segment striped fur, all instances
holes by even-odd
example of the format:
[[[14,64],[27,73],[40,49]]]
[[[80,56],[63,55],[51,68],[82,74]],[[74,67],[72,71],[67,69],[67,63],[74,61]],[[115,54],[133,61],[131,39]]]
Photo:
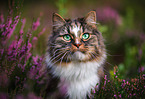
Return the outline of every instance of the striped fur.
[[[106,57],[106,54],[104,42],[102,35],[97,29],[96,24],[96,12],[92,11],[88,13],[86,17],[73,20],[68,19],[70,20],[63,19],[60,15],[56,14],[53,15],[53,32],[50,37],[48,43],[48,48],[46,56],[46,62],[47,66],[50,70],[50,72],[53,76],[55,79],[55,77],[60,79],[60,80],[57,86],[59,91],[61,95],[65,97],[69,97],[69,99],[85,99],[87,95],[89,95],[91,91],[91,89],[94,89],[96,84],[100,82],[100,71],[103,74],[102,66],[105,61]],[[67,35],[68,39],[67,41],[64,37]],[[62,89],[66,89],[63,93]],[[86,38],[84,39],[87,35],[87,40]]]

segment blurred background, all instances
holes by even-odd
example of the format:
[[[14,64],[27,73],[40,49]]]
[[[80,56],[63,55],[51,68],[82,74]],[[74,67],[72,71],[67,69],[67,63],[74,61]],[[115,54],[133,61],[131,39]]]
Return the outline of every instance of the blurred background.
[[[106,47],[107,51],[107,55],[108,55],[106,64],[105,65],[105,69],[106,73],[111,75],[113,74],[113,70],[112,70],[115,65],[119,68],[120,78],[124,78],[127,79],[137,77],[135,76],[141,72],[145,73],[144,72],[145,66],[145,11],[144,13],[145,7],[145,0],[15,0],[15,3],[10,0],[0,0],[0,13],[3,14],[5,19],[9,13],[9,9],[13,9],[14,13],[14,16],[18,14],[19,12],[21,15],[21,19],[26,18],[26,24],[24,28],[24,31],[31,27],[33,22],[37,20],[38,17],[40,17],[40,21],[41,23],[38,29],[33,33],[33,37],[41,31],[43,27],[47,27],[44,33],[38,39],[37,45],[35,51],[34,49],[35,54],[42,55],[46,54],[45,53],[47,43],[47,39],[50,33],[51,33],[52,25],[52,14],[56,12],[57,13],[58,13],[65,18],[69,18],[73,19],[78,17],[82,17],[88,13],[89,11],[94,10],[97,12],[97,22],[99,23],[98,27],[99,31],[101,31],[105,40]],[[17,30],[15,30],[15,33],[17,33]]]

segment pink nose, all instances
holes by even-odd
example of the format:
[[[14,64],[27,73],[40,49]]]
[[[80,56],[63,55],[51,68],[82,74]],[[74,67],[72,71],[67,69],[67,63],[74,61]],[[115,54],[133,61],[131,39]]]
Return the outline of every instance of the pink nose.
[[[78,49],[81,44],[79,43],[78,43],[76,44],[74,44]]]

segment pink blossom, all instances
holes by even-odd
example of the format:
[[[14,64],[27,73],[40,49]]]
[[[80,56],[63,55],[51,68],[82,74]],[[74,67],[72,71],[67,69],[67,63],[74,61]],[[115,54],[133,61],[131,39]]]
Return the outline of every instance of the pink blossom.
[[[38,61],[38,54],[35,58],[33,55],[32,59],[33,57],[34,64],[38,64],[37,59]]]
[[[3,25],[4,22],[4,17],[2,13],[0,16],[0,20]]]
[[[117,96],[119,96],[119,98],[121,98],[121,94]]]
[[[112,20],[115,24],[119,25],[122,24],[122,21],[120,16],[116,10],[110,7],[101,7],[103,8],[98,8],[96,12],[97,12],[97,14],[98,20],[106,23],[107,22],[112,22]]]
[[[145,69],[142,65],[139,69],[139,72],[144,72]]]
[[[15,98],[18,99],[25,99],[25,97],[23,95],[19,94],[18,96],[17,94]]]
[[[34,49],[36,45],[36,41],[39,39],[37,37],[33,37],[32,41],[33,47]]]
[[[9,99],[7,94],[5,93],[0,93],[0,99]]]
[[[14,24],[12,24],[12,28],[10,30],[9,34],[7,34],[7,39],[9,39],[13,33],[15,29],[17,24],[18,24],[19,20],[19,16],[16,16],[15,19]]]
[[[33,23],[32,28],[32,30],[36,30],[40,24],[40,18],[37,18],[37,21]]]
[[[22,37],[21,36],[17,43],[17,44],[18,49],[21,45],[23,41]]]
[[[35,70],[35,66],[32,66],[29,73],[29,77],[30,79],[34,79],[35,74],[36,76]]]
[[[0,49],[1,57],[3,55],[4,51],[4,49]]]
[[[44,33],[46,29],[45,26],[40,33],[39,32],[38,37]]]
[[[38,39],[37,37],[33,37],[32,43],[34,44]]]
[[[105,75],[104,79],[107,80],[107,75]]]
[[[117,97],[116,93],[115,95],[114,93],[114,97]]]
[[[2,35],[5,36],[11,31],[11,28],[10,27],[12,23],[12,19],[13,18],[9,17],[8,16],[6,24],[4,26],[6,30],[4,31],[3,31]]]
[[[22,18],[22,22],[21,20],[22,24],[20,31],[21,36],[22,34],[24,31],[23,31],[26,21],[25,17],[23,20]]]
[[[20,81],[20,77],[16,76],[15,75],[16,80],[16,84]]]
[[[28,43],[28,47],[27,45],[28,50],[30,50],[32,46],[32,45],[29,41]]]

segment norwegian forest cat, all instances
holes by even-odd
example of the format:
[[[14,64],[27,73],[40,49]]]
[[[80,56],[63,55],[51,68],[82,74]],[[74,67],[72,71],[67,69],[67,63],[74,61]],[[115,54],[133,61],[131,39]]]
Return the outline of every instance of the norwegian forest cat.
[[[106,52],[104,42],[102,35],[98,30],[96,24],[96,12],[94,11],[90,11],[85,17],[72,20],[68,19],[64,19],[59,15],[55,13],[54,15],[53,13],[53,29],[52,33],[49,38],[48,45],[48,47],[46,55],[47,72],[49,73],[49,80],[46,92],[48,93],[47,98],[50,99],[66,99],[64,98],[73,99],[86,99],[88,95],[89,96],[90,96],[91,90],[95,89],[96,84],[99,84],[101,76],[103,76],[103,65],[105,61],[106,57]]]

